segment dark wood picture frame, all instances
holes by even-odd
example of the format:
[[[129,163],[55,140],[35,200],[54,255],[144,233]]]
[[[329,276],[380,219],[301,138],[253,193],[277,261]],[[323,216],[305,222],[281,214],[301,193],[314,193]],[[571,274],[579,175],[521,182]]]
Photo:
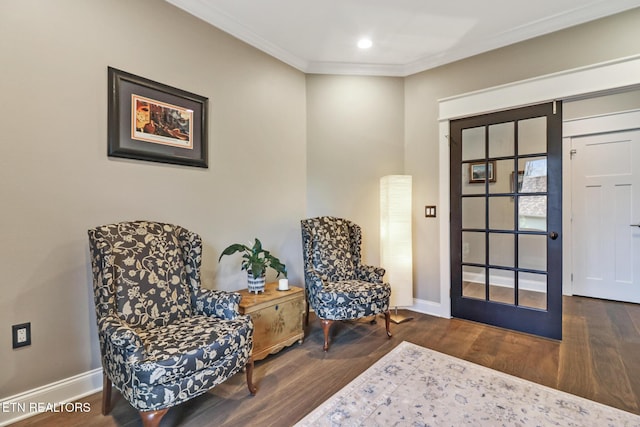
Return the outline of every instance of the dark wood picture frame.
[[[487,164],[484,161],[469,163],[469,183],[485,183],[486,177],[487,176],[486,169]],[[492,160],[488,162],[488,174],[489,182],[496,182],[496,160]]]
[[[108,156],[208,168],[207,132],[208,98],[109,67],[108,68],[108,87],[109,91],[108,112]]]

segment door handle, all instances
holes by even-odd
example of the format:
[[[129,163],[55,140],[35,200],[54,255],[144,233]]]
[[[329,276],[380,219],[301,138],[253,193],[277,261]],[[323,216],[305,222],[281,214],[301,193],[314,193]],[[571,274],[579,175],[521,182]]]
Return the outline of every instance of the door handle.
[[[630,224],[631,227],[640,227],[640,224]]]
[[[556,232],[551,232],[550,231],[549,236],[552,240],[556,240],[558,238],[559,234]]]

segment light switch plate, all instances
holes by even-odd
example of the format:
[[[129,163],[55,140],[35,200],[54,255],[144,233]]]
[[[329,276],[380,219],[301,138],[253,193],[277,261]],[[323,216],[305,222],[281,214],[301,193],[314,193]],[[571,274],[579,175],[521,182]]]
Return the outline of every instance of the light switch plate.
[[[431,218],[435,218],[436,216],[436,206],[425,206],[425,217]]]

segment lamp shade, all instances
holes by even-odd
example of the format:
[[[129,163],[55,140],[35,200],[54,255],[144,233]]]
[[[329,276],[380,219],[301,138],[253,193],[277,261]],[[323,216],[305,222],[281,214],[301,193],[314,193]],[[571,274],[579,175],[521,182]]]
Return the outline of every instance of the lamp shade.
[[[380,237],[381,265],[386,271],[386,280],[391,285],[391,291],[390,307],[404,307],[413,305],[413,286],[412,279],[413,275],[412,258],[412,177],[407,175],[390,175],[380,178]]]

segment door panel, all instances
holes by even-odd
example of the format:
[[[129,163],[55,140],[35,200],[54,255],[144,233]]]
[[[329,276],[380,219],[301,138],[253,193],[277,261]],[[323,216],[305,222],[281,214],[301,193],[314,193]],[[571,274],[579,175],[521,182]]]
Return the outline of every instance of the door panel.
[[[550,103],[452,121],[450,125],[451,157],[451,232],[452,316],[559,339],[562,331],[562,286],[561,137],[561,103]]]
[[[616,132],[592,136],[572,138],[572,149],[573,251],[573,294],[636,303],[640,302],[640,227],[635,225],[640,223],[640,173],[636,172],[640,165],[640,131]]]

